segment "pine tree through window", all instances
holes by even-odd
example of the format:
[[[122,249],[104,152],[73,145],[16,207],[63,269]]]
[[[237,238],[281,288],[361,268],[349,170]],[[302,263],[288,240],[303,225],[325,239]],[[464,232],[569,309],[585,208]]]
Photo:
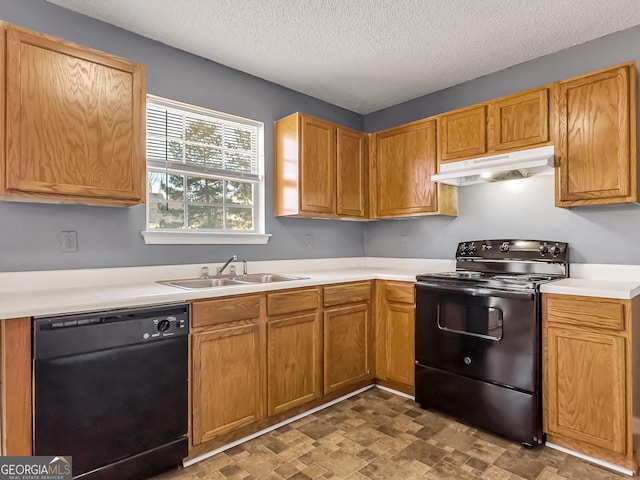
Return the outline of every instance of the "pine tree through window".
[[[156,97],[147,96],[147,230],[252,233],[264,233],[262,203],[264,185],[262,152],[263,124],[255,121],[170,101]]]

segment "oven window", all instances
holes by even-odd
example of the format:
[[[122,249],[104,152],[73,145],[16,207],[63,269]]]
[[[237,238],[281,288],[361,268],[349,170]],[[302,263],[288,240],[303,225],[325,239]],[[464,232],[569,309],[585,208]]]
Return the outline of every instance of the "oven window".
[[[503,332],[503,314],[502,310],[485,305],[466,302],[459,296],[443,296],[438,306],[438,327],[443,330],[495,340],[501,340]]]

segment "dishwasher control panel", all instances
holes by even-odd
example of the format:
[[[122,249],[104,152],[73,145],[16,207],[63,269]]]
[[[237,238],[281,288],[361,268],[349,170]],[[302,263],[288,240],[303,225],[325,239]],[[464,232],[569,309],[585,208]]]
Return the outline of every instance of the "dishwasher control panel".
[[[189,306],[184,304],[126,309],[42,318],[36,318],[33,323],[34,358],[47,358],[61,351],[77,353],[88,351],[113,348],[117,345],[132,345],[164,340],[189,335]]]

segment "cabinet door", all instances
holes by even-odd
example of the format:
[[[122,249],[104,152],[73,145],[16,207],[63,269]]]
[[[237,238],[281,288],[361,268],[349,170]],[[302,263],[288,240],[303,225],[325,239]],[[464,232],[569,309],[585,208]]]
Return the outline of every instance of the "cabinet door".
[[[337,214],[352,217],[366,217],[367,213],[368,169],[368,161],[367,136],[363,133],[341,127],[337,127],[337,194]]]
[[[548,434],[557,434],[617,453],[626,454],[626,406],[625,338],[613,335],[553,327],[547,327],[545,331],[544,380],[545,401],[544,406],[545,430]]]
[[[498,151],[534,147],[549,141],[549,102],[548,87],[507,97],[489,103],[488,110],[488,122],[489,128],[488,133],[489,149]]]
[[[459,110],[440,116],[438,122],[438,135],[440,147],[440,161],[450,161],[485,153],[487,150],[486,127],[486,105],[480,105]]]
[[[556,158],[560,165],[556,188],[556,205],[565,206],[636,201],[637,195],[635,136],[635,66],[625,65],[560,82],[556,89],[556,100],[558,104],[558,132],[556,142]]]
[[[434,119],[389,130],[376,134],[376,158],[375,162],[376,176],[375,192],[376,198],[376,217],[388,217],[433,212],[437,211],[437,186],[431,182],[431,175],[436,172],[436,125]]]
[[[414,382],[415,355],[414,351],[415,307],[411,305],[388,302],[384,311],[386,328],[384,333],[386,345],[386,379],[394,381],[413,387]]]
[[[369,378],[371,370],[370,365],[370,313],[368,304],[361,304],[346,307],[334,308],[325,311],[324,316],[324,393],[327,394]]]
[[[268,321],[268,415],[275,415],[318,398],[321,394],[321,375],[319,321],[318,314],[309,314]]]
[[[263,364],[260,353],[260,328],[258,324],[254,324],[217,329],[193,334],[192,354],[193,386],[192,394],[193,444],[197,445],[213,438],[252,423],[264,417],[264,403],[262,389],[263,381]]]
[[[6,115],[7,146],[4,194],[11,197],[36,197],[43,200],[111,205],[129,205],[144,202],[145,167],[143,150],[145,137],[144,126],[145,99],[144,94],[144,68],[137,64],[15,27],[7,26]]]
[[[301,119],[301,162],[300,166],[301,184],[301,212],[335,214],[335,195],[336,189],[335,185],[336,159],[336,126],[331,123],[303,115]]]

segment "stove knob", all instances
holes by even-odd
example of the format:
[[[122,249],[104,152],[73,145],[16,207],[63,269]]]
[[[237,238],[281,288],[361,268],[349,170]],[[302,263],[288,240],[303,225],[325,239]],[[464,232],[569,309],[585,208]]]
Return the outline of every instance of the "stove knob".
[[[550,253],[554,256],[557,256],[561,251],[560,247],[556,244],[556,245],[552,247],[549,249]]]
[[[505,252],[509,251],[509,244],[508,242],[504,242],[500,245],[499,249],[501,252]]]
[[[546,243],[543,244],[543,245],[538,248],[540,254],[543,255],[547,253],[548,253],[549,249]]]
[[[470,251],[469,245],[467,243],[463,243],[461,246],[460,250],[462,255],[468,254]]]
[[[475,244],[476,243],[471,243],[469,250],[469,253],[474,254],[477,252],[477,248]]]
[[[169,321],[165,319],[166,320],[160,320],[157,325],[157,329],[159,332],[163,332],[167,331],[170,327],[170,323]]]

